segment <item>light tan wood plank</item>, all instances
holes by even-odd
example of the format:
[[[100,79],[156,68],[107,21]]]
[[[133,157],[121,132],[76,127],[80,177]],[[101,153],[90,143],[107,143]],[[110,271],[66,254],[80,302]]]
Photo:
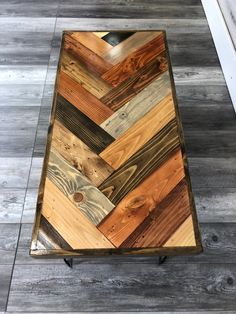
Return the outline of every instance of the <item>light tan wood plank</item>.
[[[175,232],[168,240],[163,246],[166,247],[175,247],[175,246],[179,247],[192,246],[196,246],[195,234],[194,233],[194,228],[192,220],[192,216],[189,216],[184,222]]]
[[[100,125],[104,130],[115,138],[119,137],[122,134],[136,122],[141,118],[159,102],[168,95],[171,91],[171,87],[169,75],[169,71],[167,71],[161,75],[149,85],[145,88],[128,102],[124,105],[111,116],[102,123]]]
[[[67,197],[47,178],[46,180],[45,187],[43,203],[42,208],[42,214],[67,242],[73,249],[83,249],[106,248],[112,248],[114,247],[103,235],[81,212],[77,207],[73,205]]]
[[[94,34],[100,38],[101,38],[108,34],[110,32],[93,32]]]
[[[95,186],[99,186],[114,170],[101,158],[95,153],[82,141],[66,128],[56,119],[54,122],[52,137],[52,146],[70,165],[74,167],[79,171]]]
[[[117,169],[136,152],[149,140],[169,122],[175,117],[175,112],[172,95],[170,94],[165,98],[142,118],[138,121],[130,128],[119,137],[103,151],[100,153],[100,157],[104,159],[112,168]]]

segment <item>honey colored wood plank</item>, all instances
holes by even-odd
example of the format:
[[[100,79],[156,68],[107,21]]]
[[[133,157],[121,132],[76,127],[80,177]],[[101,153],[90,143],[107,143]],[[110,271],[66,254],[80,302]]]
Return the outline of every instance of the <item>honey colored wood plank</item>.
[[[155,58],[166,49],[164,39],[163,33],[159,33],[157,37],[127,56],[123,61],[110,68],[107,72],[102,75],[102,78],[108,82],[115,87],[135,73],[145,65],[151,61]]]
[[[185,176],[184,171],[181,151],[179,149],[165,162],[133,190],[125,196],[117,206],[112,211],[99,225],[99,229],[115,246],[119,247],[124,240],[140,225],[149,214],[168,194]]]
[[[108,248],[112,248],[114,247],[78,208],[72,204],[68,198],[47,178],[45,183],[45,187],[43,203],[42,208],[42,214],[49,222],[67,242],[73,249],[85,249]]]
[[[196,246],[195,234],[194,233],[194,228],[192,220],[192,216],[189,216],[183,223],[173,234],[168,240],[168,241],[164,243],[163,247],[176,247],[176,246],[180,247],[187,246]]]
[[[68,52],[70,56],[72,54],[75,58],[79,60],[81,64],[83,64],[86,69],[99,76],[103,74],[110,69],[112,65],[108,62],[89,49],[83,45],[76,39],[69,34],[65,34],[64,37],[64,47],[63,45],[64,50]]]
[[[105,131],[115,138],[116,138],[122,134],[136,122],[141,118],[151,109],[171,92],[171,87],[169,73],[170,72],[166,71],[146,87],[139,93],[134,97],[127,103],[115,112],[106,120],[100,125]]]
[[[108,43],[92,32],[72,32],[71,35],[71,37],[78,41],[83,45],[92,51],[96,54],[100,56],[109,51],[109,50],[114,47]]]
[[[63,71],[61,71],[59,77],[58,92],[66,99],[97,124],[101,124],[105,120],[110,117],[113,113],[113,111],[105,105],[96,97],[88,91],[80,84],[75,81]]]
[[[172,120],[144,146],[138,151],[129,159],[117,170],[99,186],[99,189],[110,199],[113,204],[117,205],[121,201],[124,196],[138,185],[143,179],[149,175],[167,159],[169,158],[169,154],[175,150],[179,145],[179,140],[176,122],[175,120]]]
[[[115,206],[106,198],[106,196],[102,193],[94,186],[78,171],[73,167],[66,162],[55,150],[51,150],[49,160],[47,175],[50,180],[57,186],[73,205],[81,211],[93,224],[97,225]]]
[[[100,157],[106,161],[112,168],[117,169],[143,146],[158,132],[175,117],[175,110],[172,95],[170,94],[166,97],[143,117],[124,133],[119,137],[103,151],[100,153]]]
[[[123,82],[109,92],[101,98],[101,101],[115,111],[117,110],[134,97],[157,77],[168,69],[168,65],[167,61],[166,52],[163,52],[158,56],[151,62],[150,62],[137,72],[129,79]]]
[[[121,247],[161,247],[187,218],[190,214],[190,204],[188,194],[188,188],[187,183],[184,178],[168,195],[161,203],[157,205],[155,209],[148,215],[141,225],[139,225],[136,229],[121,245]]]
[[[101,38],[110,32],[93,32],[93,34],[94,34],[100,38]]]
[[[95,186],[100,185],[114,170],[101,158],[96,154],[82,141],[71,132],[62,125],[59,121],[55,120],[54,123],[52,137],[52,146],[70,165],[74,167],[79,171]]]
[[[85,67],[75,58],[64,51],[62,52],[61,63],[61,70],[65,72],[67,74],[73,79],[80,84],[87,90],[96,97],[100,98],[106,94],[111,90],[112,86],[103,80],[99,77],[93,74]]]
[[[148,32],[144,31],[146,32],[137,32],[107,52],[103,55],[103,58],[110,63],[115,64],[116,64],[122,61],[129,55],[150,41],[159,35],[162,32],[151,31],[153,32]]]
[[[68,101],[58,94],[57,98],[56,117],[60,122],[76,136],[79,138],[91,149],[98,154],[106,148],[110,144],[114,141],[114,138],[112,137],[79,110],[69,103]]]

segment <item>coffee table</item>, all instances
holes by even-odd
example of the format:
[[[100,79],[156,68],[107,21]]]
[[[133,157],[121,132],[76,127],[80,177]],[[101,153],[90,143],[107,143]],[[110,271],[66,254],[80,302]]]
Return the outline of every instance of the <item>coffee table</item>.
[[[200,253],[202,249],[184,146],[183,133],[177,103],[165,31],[126,31],[96,32],[64,31],[63,35],[46,150],[37,204],[37,208],[30,251],[32,257],[72,257],[84,255],[135,254],[154,254],[161,256]]]

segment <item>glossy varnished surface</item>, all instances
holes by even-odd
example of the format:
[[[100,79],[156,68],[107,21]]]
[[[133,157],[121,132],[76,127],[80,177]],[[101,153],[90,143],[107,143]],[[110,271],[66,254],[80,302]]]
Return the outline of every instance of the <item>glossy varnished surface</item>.
[[[63,35],[57,75],[51,121],[38,201],[36,218],[30,252],[32,256],[49,256],[64,255],[120,253],[148,253],[171,254],[201,252],[201,245],[193,199],[188,172],[182,134],[166,40],[165,31],[111,32],[104,34],[97,32],[75,32],[65,31]],[[123,124],[122,128],[117,117],[121,117]]]

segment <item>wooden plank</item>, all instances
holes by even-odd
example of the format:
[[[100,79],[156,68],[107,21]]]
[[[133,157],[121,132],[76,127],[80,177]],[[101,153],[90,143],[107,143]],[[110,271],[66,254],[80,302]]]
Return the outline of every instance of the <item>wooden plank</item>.
[[[132,191],[125,196],[117,206],[112,211],[99,225],[99,230],[117,247],[140,225],[149,214],[168,194],[185,176],[184,171],[181,151],[177,150],[169,159],[158,168]]]
[[[105,95],[101,99],[101,101],[115,111],[117,110],[130,100],[142,90],[149,84],[157,77],[168,69],[168,65],[166,57],[166,52],[164,52],[161,54],[151,62],[146,65],[141,69],[134,74],[131,78],[120,84]]]
[[[95,123],[80,111],[72,105],[65,99],[59,95],[57,97],[56,118],[68,129],[94,151],[97,153],[99,153],[103,150],[110,144],[115,140],[107,133]]]
[[[141,118],[158,103],[164,98],[171,92],[171,88],[169,75],[168,70],[162,74],[145,88],[128,102],[115,112],[106,120],[100,125],[105,131],[115,138],[119,137],[122,134],[136,122]]]
[[[149,32],[143,31],[145,32],[137,32],[123,41],[119,44],[104,54],[103,57],[105,60],[113,64],[116,64],[122,61],[129,55],[156,37],[161,33],[157,31]]]
[[[121,245],[121,247],[161,247],[187,218],[190,214],[190,207],[188,193],[188,187],[184,178],[167,196],[160,204],[157,204],[156,208],[148,215],[141,225],[139,225],[136,229]]]
[[[166,97],[146,114],[124,133],[104,150],[100,153],[100,157],[104,159],[112,168],[117,169],[134,154],[143,146],[158,132],[166,125],[175,117],[175,110],[172,95],[170,94]]]
[[[110,32],[93,32],[93,34],[94,34],[100,38],[101,38]]]
[[[110,69],[101,76],[108,82],[115,87],[119,85],[119,84],[127,79],[148,63],[158,56],[161,53],[165,50],[165,46],[164,37],[163,33],[159,33],[157,37],[147,43],[146,44],[127,56],[123,61],[110,68]]]
[[[87,48],[87,47],[83,45],[75,38],[66,33],[64,36],[64,44],[63,49],[69,53],[69,55],[73,55],[81,64],[83,64],[86,69],[99,76],[103,74],[110,69],[111,65],[111,64],[104,59],[99,56],[91,50]]]
[[[179,141],[177,127],[176,122],[177,121],[173,120],[157,134],[143,147],[128,160],[117,170],[99,186],[99,189],[110,199],[113,204],[117,205],[127,193],[136,187],[144,178],[150,174],[168,158],[170,153],[176,149],[179,145]]]
[[[99,37],[96,33],[88,32],[72,32],[71,35],[71,37],[78,41],[83,45],[95,53],[100,56],[109,51],[109,50],[114,47]]]
[[[73,79],[80,84],[87,90],[96,97],[100,98],[106,94],[110,91],[112,87],[106,82],[99,77],[95,75],[94,75],[75,58],[64,51],[62,54],[61,59],[61,68],[60,70],[65,72],[67,74]]]
[[[194,246],[196,245],[196,241],[195,239],[193,223],[192,218],[190,215],[183,223],[167,241],[167,242],[164,243],[163,247],[169,247],[180,246],[178,247],[187,246]]]
[[[48,168],[47,175],[50,180],[55,184],[70,201],[77,208],[92,222],[96,225],[115,207],[106,197],[103,193],[102,193],[87,180],[81,173],[71,166],[58,154],[55,151],[51,150],[50,155]]]
[[[42,208],[42,213],[49,222],[61,235],[69,244],[73,249],[106,248],[112,248],[114,247],[86,217],[77,207],[73,205],[67,197],[48,179],[46,179],[46,183]]]
[[[96,154],[82,141],[71,132],[62,125],[59,121],[55,120],[53,128],[52,139],[52,147],[72,166],[79,171],[95,186],[100,185],[114,170],[101,158]]]
[[[105,105],[96,97],[88,91],[82,86],[65,73],[66,72],[61,71],[59,77],[58,92],[66,99],[97,124],[101,124],[105,120],[109,118],[113,113],[113,111]]]

